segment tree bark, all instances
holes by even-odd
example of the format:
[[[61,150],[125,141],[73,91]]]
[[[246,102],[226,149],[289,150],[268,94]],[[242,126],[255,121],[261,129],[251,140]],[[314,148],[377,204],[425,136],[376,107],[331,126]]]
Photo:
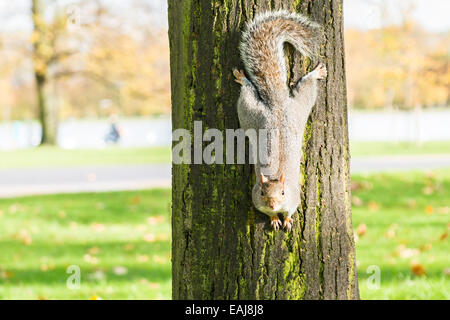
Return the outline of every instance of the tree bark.
[[[312,0],[308,1],[288,0],[169,0],[169,32],[171,51],[172,113],[173,129],[184,128],[193,133],[194,121],[202,121],[204,128],[216,128],[222,131],[239,128],[236,106],[240,88],[233,80],[232,67],[243,67],[238,50],[241,32],[246,22],[259,12],[282,9],[303,13],[324,26],[327,41],[321,48],[320,60],[326,63],[328,70],[328,80],[321,85],[319,97],[310,117],[305,134],[304,154],[301,166],[302,177],[301,206],[295,215],[292,232],[273,231],[267,216],[255,210],[250,199],[254,178],[253,167],[249,165],[207,165],[189,164],[173,165],[172,196],[173,207],[172,224],[173,299],[359,299],[351,214],[346,92],[343,39],[342,0]],[[295,81],[315,66],[316,61],[310,62],[288,47],[289,71],[290,80]]]
[[[42,131],[40,145],[56,145],[57,141],[58,116],[57,112],[50,107],[47,97],[48,69],[49,66],[53,48],[47,43],[49,37],[47,33],[48,32],[43,13],[44,9],[43,1],[39,0],[32,0],[32,4],[31,11],[33,23],[33,53],[34,69],[36,93],[39,118]]]

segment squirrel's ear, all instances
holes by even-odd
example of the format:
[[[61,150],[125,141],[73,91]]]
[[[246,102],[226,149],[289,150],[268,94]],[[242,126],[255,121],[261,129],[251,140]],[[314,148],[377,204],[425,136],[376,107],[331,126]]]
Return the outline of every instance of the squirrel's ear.
[[[260,177],[261,183],[266,183],[268,181],[267,177],[265,177],[263,173],[260,173]]]
[[[280,181],[283,185],[285,182],[285,177],[284,173],[282,173],[280,179]]]

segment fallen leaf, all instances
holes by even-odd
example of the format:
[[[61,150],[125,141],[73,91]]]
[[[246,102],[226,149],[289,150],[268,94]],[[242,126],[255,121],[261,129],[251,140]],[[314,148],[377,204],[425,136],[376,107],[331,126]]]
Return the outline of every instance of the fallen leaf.
[[[94,295],[92,296],[91,296],[89,300],[103,300],[101,297]]]
[[[165,218],[162,216],[152,216],[147,219],[147,223],[151,225],[156,225],[160,223],[164,222]]]
[[[9,271],[1,271],[0,274],[0,278],[4,279],[4,280],[13,278],[14,277],[14,273]]]
[[[432,215],[434,211],[434,210],[433,206],[429,205],[427,205],[425,209],[425,213],[428,215]]]
[[[145,235],[144,236],[144,240],[147,242],[154,242],[155,240],[155,235],[150,233]]]
[[[88,275],[89,279],[98,281],[102,281],[106,279],[106,275],[103,271],[99,270],[96,270],[96,271]]]
[[[115,268],[114,266],[113,272],[114,274],[119,276],[126,275],[128,272],[127,268],[122,266],[116,266]]]
[[[357,207],[359,207],[363,205],[363,201],[358,197],[357,196],[353,196],[352,199],[352,204]]]
[[[91,264],[94,264],[95,265],[99,263],[99,259],[96,257],[94,257],[89,254],[85,254],[83,258],[84,258],[85,261]]]
[[[395,254],[397,256],[399,256],[404,259],[408,259],[412,257],[420,254],[420,251],[417,249],[409,248],[404,245],[405,244],[402,244],[397,247],[397,250]]]
[[[92,229],[97,232],[103,232],[105,228],[106,227],[102,224],[98,223],[93,223],[91,226]]]
[[[417,201],[414,199],[408,199],[408,208],[413,209],[415,209],[417,206]]]
[[[137,205],[139,204],[141,200],[139,196],[136,196],[132,198],[131,201],[132,204]]]
[[[386,238],[391,239],[395,238],[396,237],[396,233],[398,225],[396,224],[392,224],[394,225],[391,225],[385,234]]]
[[[136,262],[143,263],[144,263],[149,261],[149,257],[146,255],[137,255],[136,260],[138,261]]]
[[[427,243],[427,244],[421,246],[420,249],[422,251],[427,251],[431,250],[432,246],[432,244],[431,243]]]
[[[431,186],[427,186],[422,189],[422,193],[425,195],[432,195],[434,192],[434,188]]]
[[[130,251],[134,249],[134,245],[132,244],[128,244],[124,245],[124,250],[126,251]]]
[[[379,210],[380,207],[379,204],[374,201],[369,201],[368,206],[369,211],[375,212]]]
[[[411,264],[411,271],[414,275],[419,276],[421,276],[426,275],[426,271],[423,265],[422,265],[416,261],[412,261]]]
[[[440,214],[446,214],[444,215],[450,214],[450,207],[440,207],[442,208],[438,208],[437,212]]]
[[[440,237],[439,239],[442,241],[446,240],[448,237],[448,232],[444,232]]]
[[[159,289],[161,285],[158,283],[150,283],[148,284],[151,289]]]
[[[356,234],[361,237],[365,235],[367,231],[367,226],[365,224],[361,224],[357,227],[356,232]]]
[[[97,247],[93,247],[89,249],[88,248],[88,253],[92,255],[95,255],[99,253],[99,248]]]

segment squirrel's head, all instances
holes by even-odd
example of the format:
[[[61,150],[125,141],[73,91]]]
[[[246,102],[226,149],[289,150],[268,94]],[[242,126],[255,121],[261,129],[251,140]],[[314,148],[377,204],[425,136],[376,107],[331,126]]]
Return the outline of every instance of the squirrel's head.
[[[260,179],[260,191],[259,195],[255,195],[259,197],[258,205],[259,205],[258,209],[262,211],[270,211],[275,212],[280,210],[285,200],[285,177],[283,172],[280,178],[275,180],[271,180],[265,176],[261,172]]]

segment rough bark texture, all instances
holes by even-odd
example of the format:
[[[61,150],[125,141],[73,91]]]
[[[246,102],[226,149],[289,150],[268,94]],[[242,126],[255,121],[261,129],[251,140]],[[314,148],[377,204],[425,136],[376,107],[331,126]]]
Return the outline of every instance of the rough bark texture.
[[[246,22],[260,11],[286,9],[303,13],[325,26],[326,42],[322,47],[320,60],[326,63],[329,76],[322,86],[317,104],[314,108],[305,132],[304,157],[302,164],[302,204],[294,218],[294,227],[291,233],[272,231],[267,216],[254,210],[251,200],[251,190],[254,179],[252,165],[173,165],[173,215],[172,219],[173,237],[172,255],[173,265],[173,299],[358,299],[358,291],[351,214],[349,182],[349,158],[343,38],[342,0],[169,0],[169,31],[171,50],[172,101],[173,129],[184,128],[193,132],[193,121],[203,121],[203,128],[216,128],[223,131],[228,128],[239,128],[236,105],[240,87],[232,80],[232,67],[243,67],[238,50],[240,35]],[[314,66],[288,47],[289,75],[294,82]]]

